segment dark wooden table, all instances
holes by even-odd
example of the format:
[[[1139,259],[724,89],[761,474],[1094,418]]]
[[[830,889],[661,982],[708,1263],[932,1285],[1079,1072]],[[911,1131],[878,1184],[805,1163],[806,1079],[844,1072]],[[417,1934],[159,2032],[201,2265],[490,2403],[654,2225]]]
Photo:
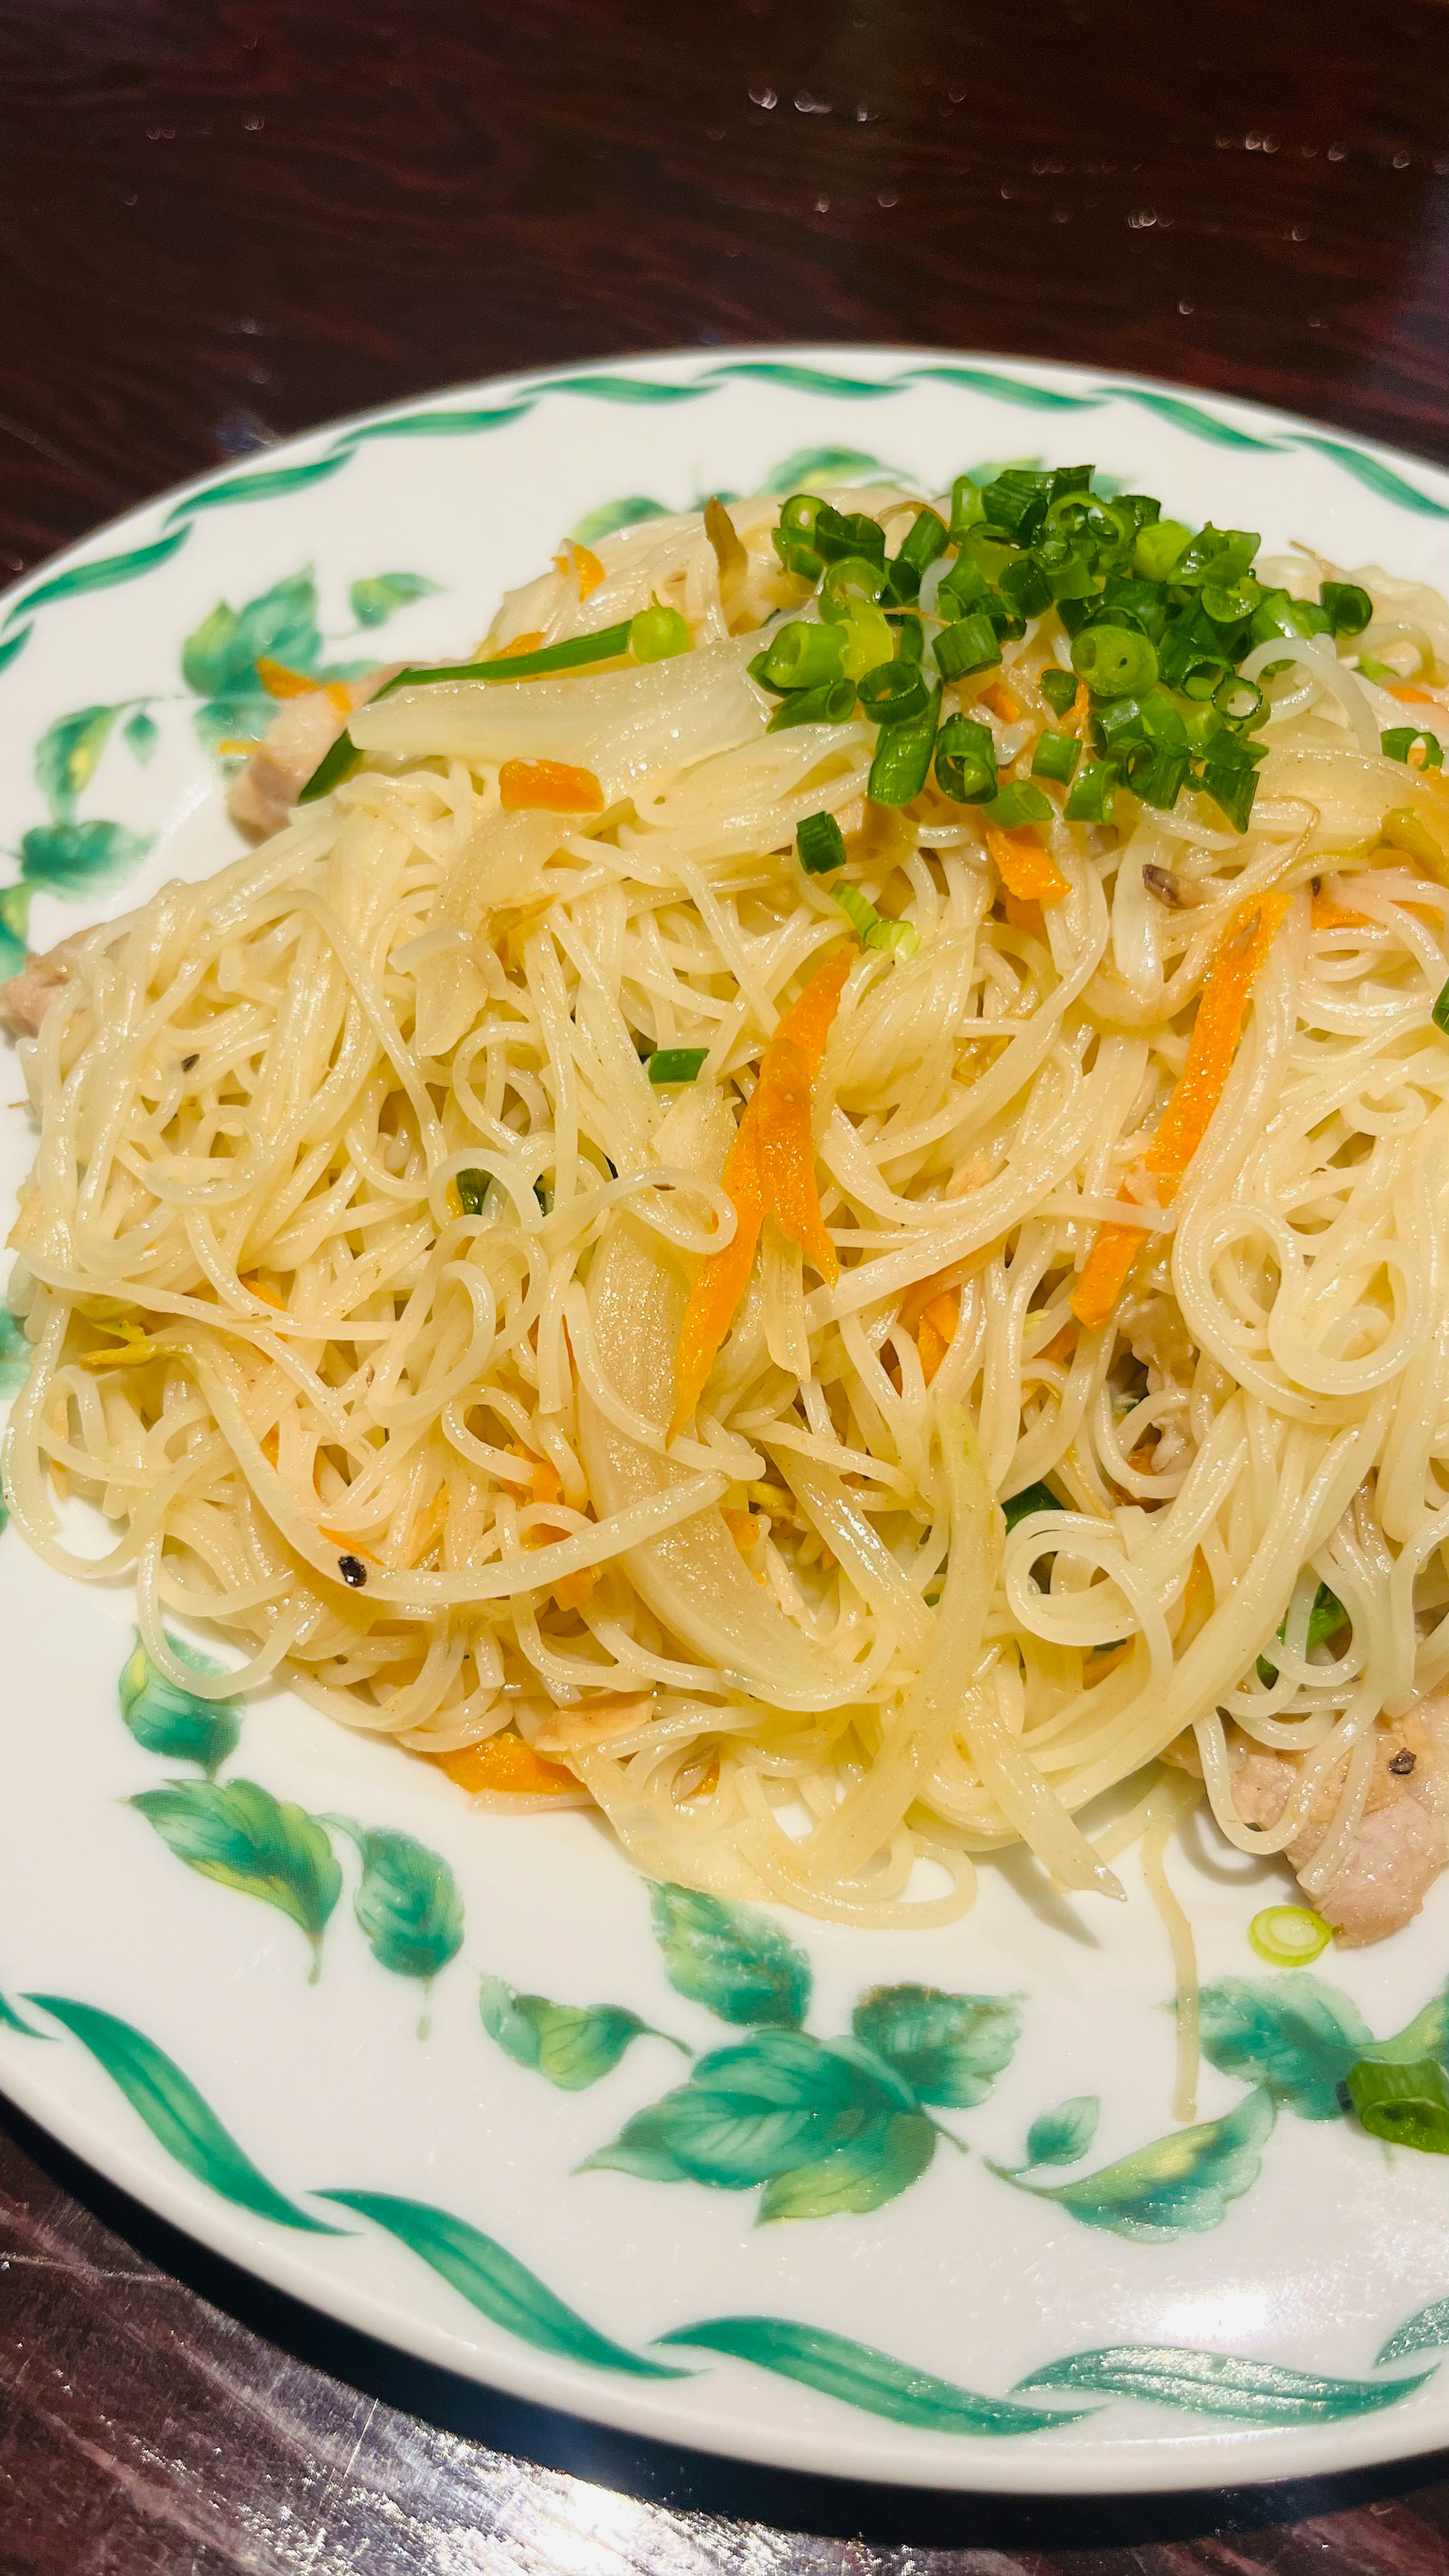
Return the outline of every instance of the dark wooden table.
[[[338,413],[506,367],[720,341],[880,338],[1087,360],[1264,398],[1449,459],[1449,10],[1418,0],[1040,0],[1026,10],[927,0],[247,0],[0,0],[0,565],[15,572],[155,489]],[[0,2576],[481,2576],[481,2570],[652,2571],[990,2576],[1058,2564],[1081,2576],[1175,2576],[1179,2568],[1412,2576],[1446,2565],[1449,2460],[1307,2490],[1050,2508],[867,2490],[745,2471],[620,2440],[419,2368],[300,2309],[190,2246],[0,2107]]]

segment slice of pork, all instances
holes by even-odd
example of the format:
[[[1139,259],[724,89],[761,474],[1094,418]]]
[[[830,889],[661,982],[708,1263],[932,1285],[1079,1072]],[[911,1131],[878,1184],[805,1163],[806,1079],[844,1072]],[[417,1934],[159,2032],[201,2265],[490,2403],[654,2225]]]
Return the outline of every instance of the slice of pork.
[[[259,746],[231,786],[226,807],[231,820],[248,832],[264,838],[284,827],[304,785],[344,728],[349,714],[367,702],[402,666],[394,663],[350,683],[318,687],[280,701]]]
[[[21,970],[0,984],[0,1029],[13,1040],[34,1037],[38,1032],[46,1007],[69,977],[72,959],[89,932],[78,932],[43,954],[28,954]]]

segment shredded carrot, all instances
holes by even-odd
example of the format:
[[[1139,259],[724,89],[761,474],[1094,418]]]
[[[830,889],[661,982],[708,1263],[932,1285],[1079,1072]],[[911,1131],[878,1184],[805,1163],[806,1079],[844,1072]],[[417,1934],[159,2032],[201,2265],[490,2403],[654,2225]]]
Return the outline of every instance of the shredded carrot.
[[[1045,924],[1040,901],[1021,901],[1008,891],[1003,897],[1003,907],[1008,923],[1019,930],[1040,935],[1045,935]]]
[[[347,683],[339,681],[323,682],[263,656],[258,658],[256,665],[257,675],[268,694],[279,701],[320,693],[324,693],[338,711],[345,716],[352,711],[352,696]]]
[[[1001,680],[991,682],[981,694],[980,702],[989,707],[1002,722],[1010,724],[1019,720],[1021,711],[1018,701]]]
[[[1320,893],[1313,896],[1311,906],[1311,925],[1314,930],[1322,930],[1366,926],[1368,917],[1345,907],[1329,896]]]
[[[512,758],[502,764],[499,773],[500,798],[505,811],[537,810],[565,814],[588,814],[602,812],[605,800],[599,781],[591,771],[552,760],[529,761]]]
[[[381,1563],[376,1554],[360,1543],[356,1538],[319,1525],[318,1536],[342,1555],[350,1555],[361,1558],[374,1565]]]
[[[690,1799],[702,1798],[713,1795],[719,1786],[720,1768],[718,1752],[711,1754],[698,1780],[687,1795]]]
[[[809,1079],[818,1070],[855,953],[854,946],[845,948],[818,970],[782,1017],[763,1055],[757,1087],[741,1118],[721,1180],[737,1217],[735,1237],[718,1253],[707,1256],[691,1288],[676,1356],[676,1404],[669,1437],[676,1436],[695,1408],[749,1281],[765,1213],[774,1215],[784,1231],[824,1270],[822,1255],[828,1248],[831,1278],[838,1275],[834,1252],[821,1222],[809,1133]],[[771,1134],[763,1115],[773,1100],[785,1134]],[[774,1184],[783,1192],[778,1207],[767,1194]]]
[[[925,1310],[917,1334],[917,1346],[925,1382],[930,1384],[946,1355],[958,1327],[960,1316],[960,1293],[954,1290],[937,1296]]]
[[[559,1608],[566,1611],[576,1609],[591,1595],[599,1580],[599,1569],[595,1566],[581,1568],[557,1581],[552,1588],[554,1601]]]
[[[1157,1179],[1159,1204],[1167,1205],[1175,1195],[1220,1100],[1236,1052],[1248,996],[1292,900],[1289,892],[1269,893],[1237,909],[1222,936],[1199,1005],[1184,1069],[1172,1092],[1154,1138],[1143,1159],[1143,1169]],[[1087,1330],[1097,1330],[1109,1320],[1145,1238],[1145,1230],[1113,1223],[1099,1229],[1072,1298],[1072,1312]]]
[[[575,541],[571,541],[553,560],[556,568],[566,578],[571,570],[576,573],[580,602],[586,600],[605,578],[605,569],[597,556],[587,547]]]
[[[1386,693],[1401,703],[1412,704],[1439,705],[1443,702],[1432,693],[1409,683],[1389,685]]]
[[[542,630],[532,630],[521,634],[495,652],[488,652],[485,647],[482,657],[492,660],[502,660],[519,657],[539,650],[544,646],[545,638]]]
[[[404,1551],[404,1562],[409,1567],[418,1565],[442,1534],[448,1520],[450,1504],[448,1486],[444,1483],[426,1506],[415,1516]]]
[[[802,1047],[776,1033],[764,1057],[756,1093],[757,1150],[764,1207],[789,1242],[796,1244],[832,1286],[839,1277],[838,1259],[823,1220],[815,1174],[814,1146],[811,1131],[811,1069]]]
[[[530,1468],[533,1498],[536,1503],[545,1504],[561,1502],[563,1497],[563,1485],[558,1471],[551,1461],[541,1459],[519,1443],[510,1443],[507,1453]]]
[[[240,757],[249,756],[261,748],[261,738],[227,738],[218,743],[217,748],[219,755],[227,757]]]
[[[1007,831],[988,823],[985,827],[988,850],[1000,876],[1006,894],[1020,902],[1054,902],[1063,899],[1070,891],[1068,882],[1030,826]]]
[[[1074,702],[1063,721],[1062,730],[1081,737],[1090,711],[1090,693],[1085,683],[1079,681]]]
[[[256,1276],[244,1276],[239,1279],[239,1284],[246,1292],[279,1311],[287,1312],[286,1302],[277,1291],[262,1282]]]
[[[445,1774],[469,1794],[484,1792],[548,1796],[576,1792],[580,1784],[571,1772],[538,1756],[514,1731],[505,1730],[479,1743],[436,1758]]]

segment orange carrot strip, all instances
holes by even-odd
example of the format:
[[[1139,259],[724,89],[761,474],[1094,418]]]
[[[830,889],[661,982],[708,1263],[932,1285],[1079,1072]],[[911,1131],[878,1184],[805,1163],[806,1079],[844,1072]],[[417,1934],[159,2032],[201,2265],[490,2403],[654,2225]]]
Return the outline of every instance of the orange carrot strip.
[[[1159,1204],[1170,1204],[1221,1098],[1241,1034],[1242,1019],[1249,994],[1293,897],[1282,891],[1238,907],[1222,936],[1199,1005],[1184,1069],[1173,1090],[1155,1136],[1144,1157],[1143,1168],[1157,1179]],[[1087,1330],[1097,1330],[1110,1319],[1147,1231],[1114,1223],[1100,1228],[1071,1300],[1073,1313]]]
[[[559,1608],[566,1611],[579,1608],[595,1589],[599,1579],[599,1568],[591,1566],[582,1568],[556,1582],[552,1588],[554,1601]]]
[[[567,578],[571,569],[576,573],[580,600],[584,602],[605,578],[605,569],[598,557],[586,546],[571,540],[553,559],[556,569]]]
[[[267,692],[275,699],[282,700],[323,692],[343,716],[351,712],[352,702],[350,689],[344,681],[323,682],[263,656],[258,658],[256,665],[257,674]]]
[[[1313,896],[1311,907],[1311,925],[1314,930],[1326,930],[1367,925],[1368,916],[1346,908],[1329,896],[1320,893]]]
[[[917,1345],[925,1383],[930,1384],[946,1355],[959,1324],[960,1310],[959,1292],[951,1291],[935,1298],[923,1314],[917,1335]]]
[[[543,630],[531,630],[517,636],[510,642],[494,651],[482,647],[482,657],[494,660],[512,658],[535,652],[543,647],[545,638]]]
[[[788,1241],[798,1246],[831,1285],[839,1278],[838,1259],[821,1215],[811,1126],[811,1068],[802,1047],[777,1032],[765,1054],[754,1100],[757,1150],[764,1206]]]
[[[980,702],[986,705],[1005,723],[1010,724],[1019,720],[1021,712],[1020,706],[1015,697],[1001,680],[991,682],[981,693]]]
[[[1090,693],[1085,683],[1079,682],[1073,704],[1063,721],[1062,730],[1081,736],[1090,711]]]
[[[1008,892],[1003,895],[1003,907],[1008,923],[1015,928],[1040,935],[1046,932],[1040,901],[1022,902]]]
[[[792,1049],[803,1061],[809,1077],[818,1069],[856,951],[853,945],[843,949],[818,970],[780,1020],[762,1060],[759,1082],[742,1116],[723,1174],[723,1186],[736,1211],[736,1232],[729,1245],[704,1260],[691,1289],[676,1355],[676,1403],[669,1436],[675,1437],[694,1410],[749,1281],[767,1204],[759,1147],[761,1132],[760,1102],[774,1051]],[[814,1198],[815,1224],[819,1225],[818,1192]],[[798,1202],[791,1197],[786,1205],[798,1213]],[[805,1127],[808,1138],[808,1078]]]
[[[505,811],[539,810],[564,814],[592,814],[604,810],[604,796],[597,777],[585,769],[550,760],[531,761],[511,759],[503,763],[499,773],[500,798]]]
[[[253,1275],[239,1278],[239,1285],[250,1294],[270,1306],[282,1312],[288,1311],[285,1301],[278,1292]]]
[[[227,757],[240,757],[249,756],[261,748],[261,738],[226,738],[218,743],[217,750],[220,755]]]
[[[1008,832],[988,823],[985,827],[988,850],[1007,894],[1020,902],[1055,902],[1066,896],[1071,888],[1030,825]]]
[[[1389,685],[1386,693],[1402,703],[1413,704],[1439,705],[1443,702],[1430,692],[1408,683]]]
[[[446,1775],[470,1794],[486,1791],[505,1794],[554,1795],[576,1792],[580,1784],[571,1772],[540,1757],[515,1733],[507,1729],[482,1742],[436,1758]]]

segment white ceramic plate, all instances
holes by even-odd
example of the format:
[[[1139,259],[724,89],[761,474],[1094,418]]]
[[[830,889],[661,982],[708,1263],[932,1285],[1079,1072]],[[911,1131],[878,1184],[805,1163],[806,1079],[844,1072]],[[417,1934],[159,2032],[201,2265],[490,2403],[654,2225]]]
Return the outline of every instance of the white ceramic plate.
[[[1057,1902],[1031,1867],[987,1868],[977,1910],[950,1931],[875,1936],[652,1893],[587,1818],[480,1818],[446,1779],[279,1696],[221,1713],[157,1688],[134,1666],[127,1594],[72,1587],[35,1563],[13,1529],[0,1544],[0,1630],[7,1638],[0,1815],[0,2083],[36,2119],[149,2206],[291,2293],[433,2362],[633,2431],[799,2469],[946,2486],[1112,2492],[1303,2475],[1421,2451],[1449,2438],[1449,2203],[1436,2159],[1385,2152],[1343,2119],[1335,2086],[1362,2043],[1424,2016],[1422,2051],[1445,2048],[1448,1887],[1391,1943],[1274,1981],[1248,1949],[1246,1924],[1284,1882],[1204,1840],[1178,1869],[1216,2006],[1198,2130],[1173,2131],[1167,1945],[1130,1860],[1127,1908]],[[931,491],[991,459],[1092,460],[1182,517],[1245,526],[1449,585],[1449,475],[1251,407],[1056,367],[849,349],[677,356],[491,383],[317,433],[134,513],[13,592],[0,619],[0,804],[16,882],[0,892],[0,940],[39,947],[231,852],[214,744],[255,729],[258,652],[298,667],[461,652],[559,540],[709,494],[901,473]],[[889,2118],[890,2197],[868,2214],[829,2214],[831,2148]],[[655,2179],[604,2160],[628,2122],[673,2094],[653,2123]],[[431,1896],[436,1975],[426,1996],[400,1918],[418,1889]],[[0,1110],[1,1183],[13,1188],[33,1148],[25,1113]],[[830,2050],[857,2025],[896,2072]],[[777,2099],[768,2154],[746,2096],[764,2083]]]

